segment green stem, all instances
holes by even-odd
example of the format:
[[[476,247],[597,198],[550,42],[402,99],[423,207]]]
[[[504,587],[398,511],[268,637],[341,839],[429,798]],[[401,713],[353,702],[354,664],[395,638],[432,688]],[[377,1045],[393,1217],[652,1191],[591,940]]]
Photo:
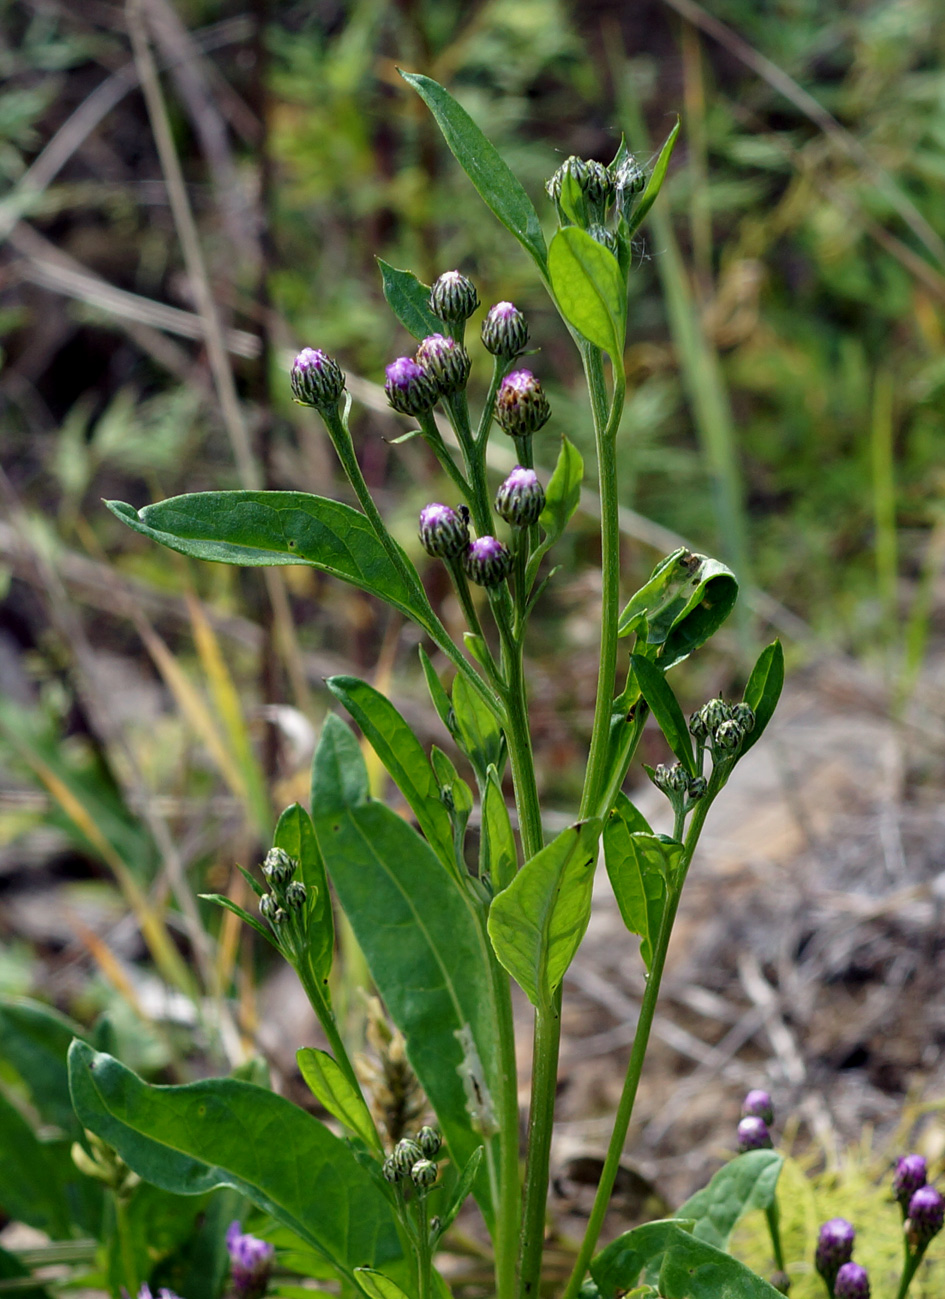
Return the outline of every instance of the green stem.
[[[124,1276],[128,1294],[133,1297],[137,1294],[139,1285],[132,1230],[128,1218],[128,1202],[126,1196],[119,1192],[114,1192],[114,1206],[116,1233],[118,1240],[122,1271]]]
[[[499,1054],[499,1200],[496,1207],[495,1246],[495,1274],[497,1299],[513,1299],[515,1292],[517,1242],[520,1212],[520,1184],[517,1074],[515,1052],[515,1040],[509,976],[496,960],[487,937],[495,999]],[[485,923],[485,913],[481,912],[481,920]]]
[[[417,1255],[418,1259],[418,1299],[431,1299],[432,1288],[431,1283],[432,1260],[429,1235],[429,1218],[426,1194],[420,1194],[417,1199],[418,1237]]]
[[[483,453],[495,416],[495,403],[499,388],[503,379],[510,368],[511,362],[495,357],[493,367],[493,372],[488,392],[484,403],[476,436],[476,443]]]
[[[716,790],[710,790],[696,806],[685,844],[685,849],[678,876],[669,884],[666,905],[661,921],[652,964],[641,1004],[625,1081],[617,1111],[605,1161],[585,1234],[563,1299],[576,1299],[600,1234],[618,1171],[649,1040],[671,935],[684,883],[701,830]]]
[[[434,452],[441,466],[454,483],[465,500],[473,503],[473,495],[470,485],[456,464],[442,438],[431,410],[419,416],[418,421],[423,437]]]
[[[301,984],[327,1038],[332,1054],[348,1080],[360,1095],[361,1087],[331,1010],[308,966],[307,957],[303,954],[295,966]],[[379,1149],[383,1150],[383,1143],[375,1127]]]
[[[912,1253],[909,1248],[908,1242],[904,1242],[904,1258],[903,1269],[899,1288],[896,1299],[905,1299],[925,1251],[924,1249]]]

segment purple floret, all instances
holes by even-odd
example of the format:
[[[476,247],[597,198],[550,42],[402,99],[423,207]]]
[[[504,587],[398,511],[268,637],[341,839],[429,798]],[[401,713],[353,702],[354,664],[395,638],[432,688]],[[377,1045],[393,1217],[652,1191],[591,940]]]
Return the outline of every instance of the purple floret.
[[[250,1234],[244,1234],[238,1220],[230,1224],[226,1234],[226,1244],[231,1263],[231,1274],[235,1292],[239,1299],[260,1299],[266,1293],[272,1269],[274,1250],[273,1245]]]
[[[850,1261],[842,1265],[838,1270],[834,1285],[834,1293],[835,1299],[870,1299],[870,1286],[868,1274],[866,1268],[854,1262]]]
[[[388,385],[403,389],[408,388],[411,384],[423,379],[424,372],[421,366],[411,357],[401,356],[386,366],[385,372]]]

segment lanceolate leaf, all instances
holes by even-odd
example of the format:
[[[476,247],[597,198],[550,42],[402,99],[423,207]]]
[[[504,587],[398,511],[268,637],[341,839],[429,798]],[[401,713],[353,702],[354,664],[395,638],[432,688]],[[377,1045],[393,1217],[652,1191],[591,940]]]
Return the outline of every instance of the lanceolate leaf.
[[[678,120],[664,143],[644,191],[628,223],[628,233],[632,236],[640,226],[654,203],[664,182],[670,160],[680,129],[680,123]]]
[[[309,941],[308,959],[313,976],[328,998],[328,983],[334,952],[334,924],[331,902],[324,869],[310,816],[300,804],[296,803],[285,810],[280,817],[274,835],[274,846],[283,849],[292,858],[300,863],[300,877],[308,892],[306,913]]]
[[[633,832],[621,815],[619,806],[604,825],[603,840],[606,867],[624,923],[631,932],[641,937],[641,955],[648,970],[652,965],[655,946],[664,909],[668,882],[682,855],[682,845],[664,842],[653,834]]]
[[[622,636],[635,633],[644,646],[659,646],[659,662],[665,672],[711,637],[728,616],[737,599],[738,585],[732,572],[717,560],[679,548],[659,563],[646,584],[631,598],[620,617],[617,633]]]
[[[419,589],[408,589],[364,515],[348,505],[302,492],[229,491],[197,493],[170,498],[139,510],[118,501],[105,502],[115,515],[133,529],[174,550],[194,558],[247,566],[309,565],[348,582],[383,599],[429,630],[431,609]]]
[[[721,1168],[706,1186],[695,1194],[680,1207],[676,1216],[694,1222],[692,1235],[722,1250],[727,1249],[732,1232],[743,1215],[753,1209],[767,1209],[774,1203],[777,1184],[783,1163],[783,1156],[771,1149],[749,1151],[739,1155]]]
[[[369,741],[416,817],[423,834],[447,869],[454,871],[456,866],[450,817],[440,798],[439,788],[429,760],[419,741],[393,704],[371,686],[355,677],[335,676],[326,680],[327,686],[346,708]]]
[[[313,816],[315,820],[351,806],[357,806],[369,801],[370,793],[368,772],[358,742],[349,726],[332,713],[325,718],[320,739],[313,760],[311,794]]]
[[[44,1143],[39,1140],[26,1120],[4,1095],[0,1094],[0,1195],[5,1212],[11,1217],[48,1234],[54,1239],[62,1239],[68,1236],[70,1219],[65,1191],[60,1178],[61,1164],[61,1143]]]
[[[370,1147],[383,1154],[383,1150],[363,1096],[356,1090],[334,1058],[324,1051],[313,1048],[302,1048],[297,1053],[297,1061],[303,1077],[313,1094],[325,1108],[331,1114],[349,1130],[358,1136]]]
[[[567,437],[562,437],[562,444],[557,461],[546,490],[546,502],[539,521],[549,543],[553,543],[561,536],[579,504],[584,469],[582,456]]]
[[[755,714],[755,724],[753,730],[744,739],[740,757],[744,755],[760,738],[774,713],[784,683],[784,665],[783,650],[779,641],[775,641],[762,651],[752,671],[745,689],[744,698]]]
[[[509,886],[492,901],[488,929],[498,959],[520,985],[534,1005],[547,1008],[584,935],[590,915],[591,898],[601,827],[599,817],[571,825],[524,865]]]
[[[508,809],[496,768],[489,766],[482,803],[482,816],[481,833],[483,837],[485,867],[489,875],[493,891],[499,893],[510,884],[517,870],[517,857],[515,841]]]
[[[84,1035],[80,1027],[50,1007],[37,1002],[16,998],[0,998],[0,1058],[17,1073],[29,1091],[32,1102],[44,1122],[55,1125],[75,1139],[82,1134],[72,1107],[69,1091],[66,1055],[72,1038]]]
[[[695,760],[687,723],[679,704],[661,669],[642,656],[634,654],[631,658],[631,663],[642,693],[673,752],[691,775],[697,775]]]
[[[560,228],[549,247],[548,266],[553,290],[564,316],[589,342],[608,353],[617,368],[622,371],[627,307],[626,284],[615,256],[585,231],[575,226]]]
[[[484,782],[489,765],[499,766],[504,748],[503,737],[495,718],[491,712],[469,686],[464,678],[457,676],[453,684],[452,698],[457,739],[461,744],[480,780]]]
[[[413,272],[394,268],[382,259],[377,258],[382,277],[384,295],[393,312],[412,336],[419,341],[432,334],[443,332],[443,324],[432,312],[429,305],[430,288],[422,283]]]
[[[469,115],[443,87],[426,76],[402,72],[404,79],[416,90],[433,114],[448,146],[484,201],[500,221],[522,243],[544,274],[547,254],[538,215],[520,183],[492,145]]]
[[[345,1144],[315,1118],[272,1091],[233,1079],[214,1079],[172,1087],[148,1085],[112,1057],[98,1053],[77,1040],[70,1049],[70,1077],[74,1103],[80,1122],[116,1149],[126,1163],[146,1181],[178,1194],[199,1194],[221,1185],[233,1186],[291,1230],[352,1281],[355,1265],[380,1265],[401,1255],[390,1204]]]
[[[356,1278],[363,1292],[371,1299],[408,1299],[407,1295],[393,1280],[379,1272],[368,1268],[357,1268],[356,1273]]]

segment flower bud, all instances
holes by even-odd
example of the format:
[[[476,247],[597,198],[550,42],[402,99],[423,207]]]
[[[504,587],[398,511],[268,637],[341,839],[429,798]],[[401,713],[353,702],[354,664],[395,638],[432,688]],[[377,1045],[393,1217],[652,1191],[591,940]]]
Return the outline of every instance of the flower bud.
[[[529,370],[518,370],[511,373],[503,380],[496,398],[496,419],[505,433],[513,437],[527,437],[540,429],[549,420],[551,413],[550,406],[538,379]]]
[[[748,734],[754,729],[755,723],[755,716],[754,712],[746,702],[742,701],[732,706],[731,711],[732,720],[736,721],[741,728],[744,734]]]
[[[835,1299],[870,1299],[870,1287],[868,1275],[866,1268],[854,1262],[850,1261],[843,1264],[838,1270],[834,1285],[834,1293]]]
[[[534,471],[517,465],[499,488],[495,501],[495,509],[499,516],[509,523],[521,527],[529,526],[537,522],[545,506],[545,493]]]
[[[703,705],[699,713],[701,717],[707,733],[711,734],[722,723],[731,719],[731,708],[720,698],[715,698]]]
[[[337,362],[321,349],[304,348],[296,357],[290,372],[291,386],[295,402],[322,410],[336,406],[345,386],[345,376]]]
[[[395,1183],[403,1179],[407,1174],[407,1170],[402,1168],[400,1163],[393,1155],[386,1157],[382,1166],[382,1175],[389,1183]]]
[[[285,893],[285,904],[288,909],[293,910],[302,910],[306,902],[306,889],[304,883],[294,879],[287,887]]]
[[[909,1202],[916,1191],[927,1183],[927,1164],[925,1158],[918,1154],[910,1154],[897,1159],[892,1185],[893,1195],[905,1212],[908,1208]]]
[[[791,1286],[791,1280],[787,1273],[779,1269],[770,1276],[770,1283],[775,1290],[785,1295],[789,1293]]]
[[[440,1134],[433,1126],[425,1125],[418,1131],[416,1140],[427,1160],[434,1159],[439,1152],[442,1144],[442,1139]]]
[[[774,1121],[774,1108],[770,1094],[766,1091],[759,1089],[753,1089],[748,1092],[742,1104],[741,1113],[743,1117],[752,1116],[760,1117],[769,1127]]]
[[[288,920],[288,913],[282,906],[277,906],[273,913],[271,923],[277,927],[284,925]]]
[[[457,556],[467,549],[469,542],[469,531],[462,508],[458,510],[440,503],[431,503],[423,508],[420,514],[419,527],[419,536],[424,549],[433,557],[445,559]]]
[[[755,1115],[747,1115],[740,1120],[737,1127],[738,1150],[742,1153],[752,1150],[763,1149],[770,1149],[773,1143],[767,1125],[763,1119]]]
[[[599,210],[603,210],[613,197],[615,190],[615,182],[606,166],[595,160],[588,160],[585,164],[584,175],[579,182],[589,202]]]
[[[689,720],[689,728],[690,732],[697,741],[703,740],[707,737],[708,731],[706,722],[704,716],[704,708],[692,713]]]
[[[924,1185],[915,1191],[909,1202],[907,1218],[905,1224],[906,1234],[910,1249],[914,1252],[924,1250],[933,1237],[939,1233],[945,1221],[945,1201],[939,1191],[933,1185]]]
[[[299,864],[281,848],[273,847],[267,854],[262,869],[264,875],[272,887],[276,889],[282,889],[290,882]]]
[[[855,1235],[855,1231],[851,1223],[841,1218],[834,1218],[824,1223],[820,1229],[815,1254],[815,1268],[831,1288],[840,1268],[851,1260]]]
[[[662,763],[658,765],[653,774],[653,783],[663,792],[671,797],[675,794],[687,793],[689,788],[689,776],[684,767],[678,762],[668,767]]]
[[[593,239],[607,249],[616,256],[617,250],[617,240],[615,234],[605,226],[599,223],[593,223],[589,227],[587,232]]]
[[[482,324],[481,335],[483,344],[489,353],[502,358],[512,359],[526,347],[529,336],[528,326],[524,316],[511,302],[503,301],[496,304],[491,308]]]
[[[714,742],[717,749],[731,753],[738,748],[743,738],[743,732],[737,721],[729,720],[721,723],[714,732]]]
[[[278,908],[278,902],[272,894],[266,894],[260,898],[259,905],[259,910],[264,919],[272,923],[275,912]]]
[[[470,358],[465,348],[451,337],[435,334],[423,339],[416,352],[416,360],[423,370],[434,382],[441,396],[451,396],[466,387],[470,371]]]
[[[477,539],[470,544],[463,557],[463,568],[468,578],[477,584],[489,588],[498,586],[508,575],[512,562],[511,551],[496,538],[488,535]]]
[[[574,177],[583,190],[588,163],[573,154],[561,164],[546,184],[546,192],[556,204],[560,199],[563,179],[566,174]]]
[[[233,1221],[226,1232],[226,1246],[229,1254],[234,1293],[237,1299],[262,1299],[267,1290],[272,1270],[274,1251],[273,1244],[242,1232],[240,1221]]]
[[[688,796],[690,800],[697,801],[706,795],[708,783],[704,777],[699,776],[690,778],[688,789]]]
[[[626,221],[630,216],[640,195],[646,187],[647,181],[644,172],[632,155],[628,155],[617,168],[614,176],[616,201]]]
[[[414,1165],[423,1158],[423,1153],[419,1144],[411,1138],[403,1138],[397,1143],[390,1158],[399,1170],[401,1177],[409,1176]]]
[[[411,1179],[415,1187],[419,1190],[429,1189],[437,1180],[437,1165],[429,1159],[421,1159],[414,1164],[410,1173]]]
[[[472,282],[457,270],[451,270],[440,275],[433,285],[430,296],[430,307],[434,315],[447,324],[465,322],[474,312],[479,304],[478,294]]]
[[[432,409],[439,395],[436,383],[412,357],[400,357],[386,367],[385,393],[392,408],[407,415],[420,415]]]

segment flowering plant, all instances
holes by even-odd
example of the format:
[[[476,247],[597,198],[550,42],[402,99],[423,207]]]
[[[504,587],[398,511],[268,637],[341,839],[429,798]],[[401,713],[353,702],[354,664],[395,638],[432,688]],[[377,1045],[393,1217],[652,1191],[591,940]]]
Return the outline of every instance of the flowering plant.
[[[82,1041],[71,1047],[71,1089],[80,1122],[136,1176],[172,1192],[195,1194],[223,1185],[236,1189],[316,1252],[344,1288],[378,1299],[444,1294],[436,1253],[468,1196],[474,1197],[494,1245],[495,1292],[503,1299],[537,1297],[541,1275],[561,1017],[562,981],[588,926],[594,870],[601,851],[626,928],[638,938],[648,981],[597,1196],[565,1294],[607,1299],[622,1293],[696,1299],[726,1294],[765,1299],[778,1291],[725,1252],[734,1223],[750,1206],[771,1209],[781,1157],[764,1146],[745,1150],[675,1219],[643,1225],[595,1252],[629,1125],[680,895],[707,815],[735,767],[761,737],[781,693],[784,662],[777,642],[762,651],[738,703],[712,699],[686,721],[666,674],[713,635],[735,605],[737,579],[722,563],[681,549],[668,556],[622,608],[615,454],[625,392],[624,347],[633,239],[661,189],[677,133],[672,131],[648,179],[623,143],[611,165],[569,158],[547,185],[559,225],[549,244],[524,188],[461,107],[435,81],[408,74],[485,203],[528,252],[582,360],[594,425],[601,524],[602,592],[596,705],[577,820],[555,836],[547,833],[535,777],[524,660],[530,613],[552,575],[543,565],[581,501],[585,466],[565,437],[545,483],[532,448],[553,414],[539,378],[521,363],[530,336],[523,314],[507,301],[490,307],[481,330],[493,373],[479,418],[473,420],[466,392],[471,363],[464,333],[479,296],[464,274],[448,270],[429,288],[410,273],[381,264],[386,300],[419,346],[388,366],[385,388],[392,408],[410,417],[442,468],[453,503],[431,502],[420,515],[420,544],[447,567],[468,626],[462,644],[453,640],[431,603],[414,562],[391,535],[359,468],[342,368],[319,348],[301,351],[290,376],[296,400],[319,413],[361,508],[296,491],[203,492],[146,506],[109,505],[131,528],[187,556],[241,565],[308,564],[383,599],[419,627],[442,661],[420,648],[429,695],[465,777],[445,749],[425,750],[389,698],[353,675],[334,676],[326,685],[367,739],[412,811],[412,825],[372,795],[360,743],[341,716],[327,717],[313,763],[311,812],[296,803],[282,814],[259,878],[245,874],[259,901],[259,917],[218,896],[295,967],[330,1049],[301,1048],[300,1072],[338,1130],[265,1088],[234,1077],[156,1088]],[[394,1030],[381,1028],[380,1077],[368,1083],[350,1056],[328,992],[335,940],[328,880],[361,945]],[[657,835],[622,790],[648,717],[658,725],[676,761],[646,771],[673,809],[673,835]],[[534,1008],[532,1084],[524,1167],[520,1166],[518,1094],[511,996],[514,979]],[[270,1256],[248,1248],[236,1227],[230,1247],[243,1293],[262,1287]],[[495,426],[514,443],[518,464],[500,485],[490,484],[485,451]],[[480,831],[475,861],[467,831],[477,803]]]

